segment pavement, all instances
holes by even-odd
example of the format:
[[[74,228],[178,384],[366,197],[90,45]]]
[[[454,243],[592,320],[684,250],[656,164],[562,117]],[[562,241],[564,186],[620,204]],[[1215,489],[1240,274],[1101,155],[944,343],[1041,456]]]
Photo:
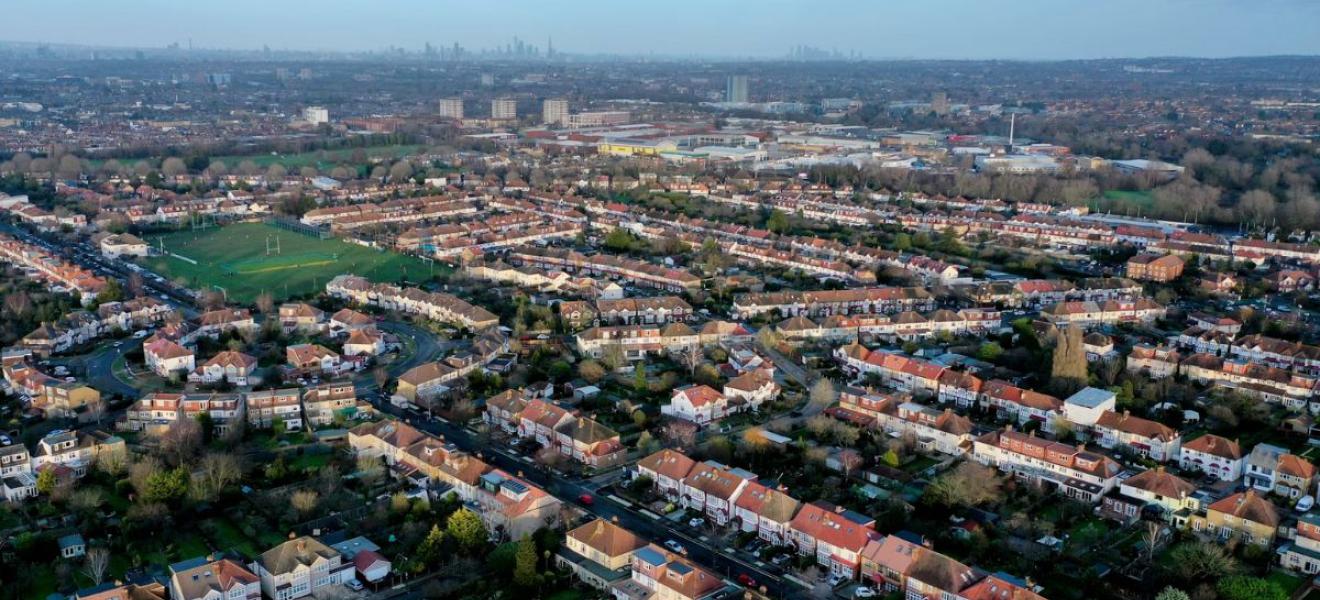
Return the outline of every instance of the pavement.
[[[681,523],[674,523],[618,496],[598,494],[599,483],[549,471],[527,457],[517,455],[497,446],[483,446],[472,431],[444,420],[421,417],[415,418],[405,415],[402,410],[384,401],[376,401],[376,409],[403,419],[422,430],[440,436],[471,453],[481,455],[482,459],[493,466],[512,473],[522,473],[523,477],[564,501],[592,515],[609,520],[617,519],[620,525],[658,544],[673,538],[688,550],[688,557],[732,581],[740,574],[746,573],[767,589],[768,596],[776,598],[797,597],[801,591],[799,585],[784,578],[776,568],[768,564],[758,565],[753,557],[739,557],[734,549],[714,547],[707,542],[712,538]],[[591,494],[593,501],[589,504],[581,502],[582,494]]]

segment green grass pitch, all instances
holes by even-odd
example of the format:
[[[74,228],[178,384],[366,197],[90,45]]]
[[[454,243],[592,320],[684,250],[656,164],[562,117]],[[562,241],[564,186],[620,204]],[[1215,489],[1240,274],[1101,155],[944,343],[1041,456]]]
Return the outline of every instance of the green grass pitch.
[[[323,240],[259,223],[241,223],[221,227],[145,236],[153,249],[159,249],[162,239],[166,255],[146,258],[143,265],[164,277],[196,289],[224,288],[231,301],[249,303],[266,291],[278,301],[323,290],[327,281],[340,274],[353,273],[378,282],[421,281],[448,271],[448,267],[441,264],[430,265],[423,260],[389,251],[381,251],[333,239]],[[193,264],[167,253],[180,255],[198,262]],[[276,236],[279,241],[279,254],[273,254]],[[267,255],[267,239],[273,252]]]

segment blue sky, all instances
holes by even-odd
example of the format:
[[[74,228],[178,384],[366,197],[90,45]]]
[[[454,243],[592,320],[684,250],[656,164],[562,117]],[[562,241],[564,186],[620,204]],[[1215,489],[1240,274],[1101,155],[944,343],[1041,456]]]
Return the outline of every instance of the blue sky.
[[[174,41],[199,47],[372,50],[395,46],[418,49],[426,42],[444,46],[457,42],[472,49],[502,44],[516,35],[540,46],[552,35],[557,48],[571,52],[759,57],[783,56],[796,43],[860,52],[871,58],[984,58],[1051,59],[1159,56],[1238,56],[1284,54],[1320,54],[1320,0],[759,0],[469,0],[4,0],[0,13],[0,40],[57,42],[117,46],[162,46]]]

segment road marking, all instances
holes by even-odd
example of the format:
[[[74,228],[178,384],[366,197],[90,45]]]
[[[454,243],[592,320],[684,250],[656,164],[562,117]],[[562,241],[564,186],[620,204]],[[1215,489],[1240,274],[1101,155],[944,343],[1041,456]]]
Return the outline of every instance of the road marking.
[[[633,506],[633,503],[625,499],[612,494],[605,496],[608,498],[624,506],[629,507]]]
[[[640,509],[639,512],[643,515],[653,520],[660,520],[661,518],[660,516],[648,510],[644,509]]]

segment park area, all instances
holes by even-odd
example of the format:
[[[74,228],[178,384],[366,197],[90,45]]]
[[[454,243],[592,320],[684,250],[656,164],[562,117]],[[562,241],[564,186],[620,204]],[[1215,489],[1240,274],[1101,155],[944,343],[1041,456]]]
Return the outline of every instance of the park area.
[[[449,267],[400,254],[351,244],[337,239],[323,239],[261,223],[241,223],[145,237],[155,252],[159,252],[163,244],[164,253],[146,259],[144,265],[164,277],[195,289],[222,288],[230,300],[245,303],[253,302],[261,293],[270,293],[276,301],[317,292],[333,277],[346,273],[360,275],[377,282],[423,281]]]

